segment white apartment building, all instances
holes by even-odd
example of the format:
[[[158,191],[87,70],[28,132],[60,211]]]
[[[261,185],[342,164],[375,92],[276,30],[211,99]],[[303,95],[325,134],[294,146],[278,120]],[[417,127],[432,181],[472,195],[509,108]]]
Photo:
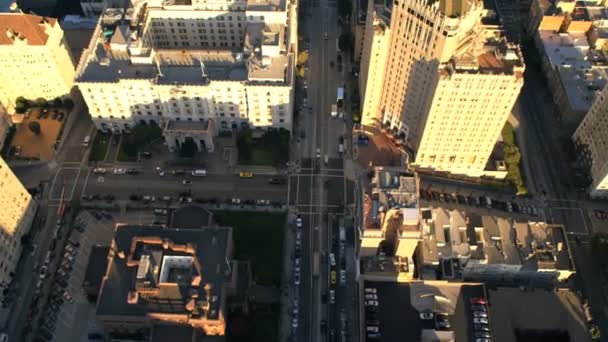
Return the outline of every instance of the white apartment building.
[[[211,151],[206,135],[215,134],[214,130],[228,130],[246,126],[263,129],[271,127],[291,130],[294,75],[294,60],[297,50],[297,8],[286,0],[268,1],[207,2],[191,0],[169,1],[148,1],[145,6],[140,2],[129,8],[110,8],[105,11],[88,50],[84,53],[77,71],[77,82],[97,128],[104,130],[122,130],[140,122],[155,122],[164,128],[175,127],[171,122],[181,121],[192,122],[191,136],[201,148],[202,143]],[[180,127],[179,138],[170,137],[166,139],[170,148],[177,147],[185,137]]]
[[[426,121],[414,164],[417,168],[461,174],[473,177],[490,176],[503,179],[507,173],[500,159],[488,168],[488,161],[522,87],[524,80],[523,76],[524,66],[518,47],[509,45],[501,41],[490,41],[475,51],[452,59],[451,63],[446,63],[441,71],[439,79]]]
[[[430,3],[416,0],[407,0],[394,5],[389,9],[382,4],[370,6],[368,16],[362,61],[360,86],[363,101],[362,124],[370,126],[381,126],[404,141],[417,155],[415,165],[421,168],[454,173],[475,177],[485,174],[500,178],[505,176],[506,172],[492,169],[486,171],[486,164],[523,84],[523,62],[516,47],[507,48],[502,41],[500,27],[482,24],[482,19],[490,18],[491,12],[484,10],[483,5],[477,1],[465,2],[443,0]],[[483,128],[472,127],[473,123],[479,123]],[[390,21],[385,18],[390,12]]]
[[[0,157],[0,187],[2,190],[0,193],[0,288],[8,286],[11,280],[11,274],[15,269],[21,253],[21,236],[29,232],[35,215],[37,205],[29,193],[10,169],[4,160]],[[0,291],[0,299],[2,296],[2,291]]]
[[[586,156],[589,160],[591,166],[591,170],[592,183],[589,190],[592,197],[601,198],[608,198],[608,85],[596,96],[595,101],[573,135],[573,140],[577,144],[586,146],[585,153],[590,154]]]
[[[0,26],[2,31],[0,35],[0,102],[7,107],[14,106],[17,97],[23,96],[29,99],[43,98],[50,99],[60,96],[68,95],[73,84],[74,74],[74,66],[62,31],[56,19],[27,14],[15,13],[0,13]]]

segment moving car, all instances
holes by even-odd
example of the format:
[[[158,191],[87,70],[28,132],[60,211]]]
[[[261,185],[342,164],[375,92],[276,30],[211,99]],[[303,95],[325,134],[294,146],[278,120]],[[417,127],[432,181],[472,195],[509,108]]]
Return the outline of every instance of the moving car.
[[[270,185],[271,184],[278,185],[285,184],[286,182],[284,178],[274,177],[269,180]]]
[[[253,173],[251,172],[245,171],[243,171],[239,173],[239,177],[242,178],[253,178]]]
[[[118,175],[122,175],[126,174],[126,169],[121,168],[117,168],[113,170],[113,174]]]
[[[106,173],[106,169],[102,168],[94,168],[93,171],[94,174],[104,174]]]

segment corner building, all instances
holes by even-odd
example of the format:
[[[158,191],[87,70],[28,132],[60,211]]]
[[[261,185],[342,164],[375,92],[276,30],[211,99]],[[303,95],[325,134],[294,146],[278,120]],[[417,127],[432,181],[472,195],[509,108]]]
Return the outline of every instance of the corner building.
[[[430,2],[414,0],[405,0],[388,4],[378,3],[369,7],[368,22],[360,74],[367,79],[361,81],[363,104],[362,121],[364,125],[382,127],[401,140],[416,153],[416,166],[439,171],[444,171],[477,177],[483,174],[504,178],[504,172],[485,172],[486,165],[503,125],[506,121],[523,83],[523,63],[517,47],[507,47],[500,29],[483,24],[489,13],[479,1],[459,1],[445,0]],[[475,121],[481,121],[484,134],[471,134],[466,126]],[[390,37],[385,50],[379,50],[387,31]],[[513,84],[508,86],[495,83],[502,78]],[[371,29],[373,25],[389,29]],[[495,97],[503,98],[494,104]],[[386,13],[390,13],[390,20],[386,19]],[[375,23],[371,18],[380,18]],[[510,57],[516,60],[506,62]],[[454,145],[459,138],[462,142]],[[459,104],[449,103],[458,100]]]
[[[208,138],[223,130],[229,130],[246,126],[259,129],[280,128],[291,130],[293,109],[294,57],[297,53],[297,2],[284,0],[258,1],[243,1],[152,0],[148,1],[132,1],[132,5],[121,8],[109,8],[104,11],[89,47],[85,52],[78,68],[76,82],[82,92],[96,127],[102,130],[123,131],[138,123],[154,122],[163,128],[170,148],[177,147],[184,136],[189,136],[212,152]]]
[[[10,283],[12,277],[11,275],[15,270],[22,250],[21,237],[25,234],[29,232],[36,212],[37,205],[27,190],[21,183],[11,170],[4,160],[0,156],[0,187],[2,190],[0,193],[0,300],[2,297],[2,293],[1,289],[6,288]]]
[[[74,64],[62,30],[57,19],[28,14],[14,13],[0,13],[0,76],[0,103],[8,108],[14,106],[17,97],[21,96],[32,100],[42,98],[49,100],[60,96],[69,95],[74,80]]]

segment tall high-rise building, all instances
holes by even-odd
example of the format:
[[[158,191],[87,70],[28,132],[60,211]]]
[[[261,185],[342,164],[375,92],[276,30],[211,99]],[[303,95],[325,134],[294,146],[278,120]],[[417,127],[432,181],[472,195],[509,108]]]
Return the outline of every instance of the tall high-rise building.
[[[0,102],[7,107],[14,105],[17,97],[23,96],[29,99],[43,98],[48,99],[69,94],[73,83],[74,75],[74,66],[61,27],[56,19],[21,13],[0,13],[0,66]]]
[[[284,0],[245,1],[157,0],[144,2],[132,0],[133,6],[124,8],[107,8],[103,14],[90,46],[84,53],[77,71],[76,81],[97,127],[101,129],[123,130],[139,122],[155,122],[164,128],[165,136],[170,146],[187,136],[202,144],[217,130],[228,130],[247,126],[257,128],[283,128],[291,130],[293,105],[294,63],[297,50],[297,2]],[[205,142],[208,151],[213,149]]]
[[[37,205],[27,190],[21,183],[11,170],[4,160],[0,156],[0,187],[2,190],[0,193],[0,289],[9,285],[14,271],[17,265],[22,250],[21,237],[25,234],[29,232],[34,218]],[[0,291],[0,299],[2,296],[2,291]]]
[[[500,178],[506,176],[506,170],[501,170],[499,165],[486,165],[523,85],[523,65],[518,47],[508,45],[503,41],[493,41],[485,44],[480,51],[458,57],[443,65],[424,128],[414,165],[420,168],[426,168],[477,177],[484,175],[493,176]]]
[[[585,117],[576,130],[573,136],[573,141],[581,147],[580,152],[587,154],[583,157],[586,158],[590,165],[592,183],[589,190],[592,197],[608,197],[608,98],[608,84],[596,97],[594,102]]]
[[[505,172],[485,172],[487,161],[523,84],[523,63],[517,47],[507,45],[494,26],[488,29],[481,21],[489,15],[479,1],[434,1],[407,0],[394,2],[389,6],[381,4],[370,7],[370,11],[361,67],[365,80],[360,81],[363,101],[362,123],[366,125],[381,126],[398,136],[417,153],[415,166],[472,176],[489,175],[504,178]],[[483,132],[471,126],[474,122],[482,124]],[[387,46],[383,46],[387,31],[389,36]],[[390,20],[380,14],[390,12]]]

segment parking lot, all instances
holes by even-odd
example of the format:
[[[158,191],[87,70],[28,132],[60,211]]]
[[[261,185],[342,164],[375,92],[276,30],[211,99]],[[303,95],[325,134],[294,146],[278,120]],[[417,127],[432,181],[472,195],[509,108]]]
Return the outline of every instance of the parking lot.
[[[11,156],[18,158],[34,158],[46,161],[51,160],[54,156],[54,147],[66,117],[65,109],[49,109],[48,112],[40,116],[40,109],[34,107],[28,117],[24,119],[22,123],[18,125],[14,136],[11,143]],[[32,132],[29,127],[30,122],[37,122],[40,126],[40,134],[37,135]]]
[[[108,246],[113,238],[114,228],[117,222],[136,224],[151,224],[160,218],[150,210],[144,211],[132,211],[125,215],[118,215],[105,211],[81,211],[77,216],[64,251],[61,255],[60,266],[56,273],[52,291],[40,320],[39,335],[48,341],[89,341],[91,337],[103,335],[103,330],[100,324],[95,320],[95,304],[89,302],[82,287],[92,247],[96,245],[103,246]]]

